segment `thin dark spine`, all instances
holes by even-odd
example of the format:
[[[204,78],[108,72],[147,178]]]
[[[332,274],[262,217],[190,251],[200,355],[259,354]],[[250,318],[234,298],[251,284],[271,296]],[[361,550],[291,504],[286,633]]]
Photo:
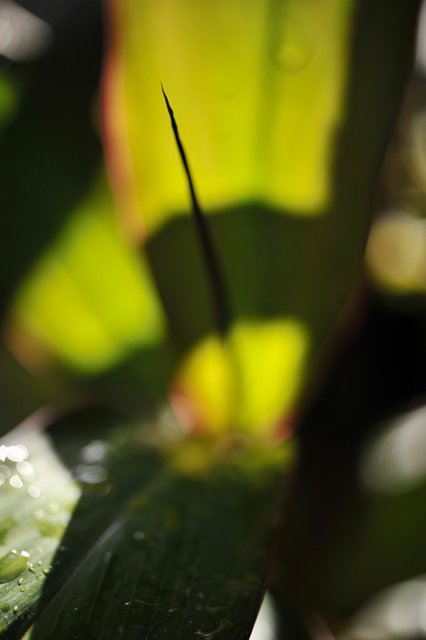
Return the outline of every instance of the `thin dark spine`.
[[[208,225],[199,204],[194,185],[185,150],[179,133],[177,124],[172,107],[162,85],[162,92],[170,119],[173,132],[179,153],[184,169],[188,184],[191,199],[192,209],[197,234],[200,244],[205,266],[207,277],[210,284],[210,289],[216,320],[217,328],[220,334],[224,336],[228,331],[231,321],[231,314],[228,296],[224,278],[222,273]]]

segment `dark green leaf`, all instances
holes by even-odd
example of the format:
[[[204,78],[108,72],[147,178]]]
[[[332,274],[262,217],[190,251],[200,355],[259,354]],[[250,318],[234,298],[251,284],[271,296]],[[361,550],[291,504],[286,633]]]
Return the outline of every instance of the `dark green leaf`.
[[[114,638],[248,638],[260,603],[267,573],[270,537],[279,509],[286,449],[266,453],[228,443],[228,453],[217,444],[193,440],[165,450],[147,442],[146,430],[125,426],[110,415],[86,412],[58,421],[45,431],[30,423],[8,435],[5,446],[24,445],[29,452],[23,466],[9,459],[8,465],[16,487],[10,486],[10,476],[0,488],[1,501],[0,620],[5,638],[18,639],[32,624],[31,639]]]

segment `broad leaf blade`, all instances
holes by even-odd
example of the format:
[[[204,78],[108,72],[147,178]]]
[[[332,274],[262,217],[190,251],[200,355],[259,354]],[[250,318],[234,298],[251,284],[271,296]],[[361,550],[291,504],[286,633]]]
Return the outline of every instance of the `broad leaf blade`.
[[[178,3],[111,0],[111,52],[104,83],[111,170],[132,232],[138,238],[145,229],[147,252],[176,340],[188,356],[177,375],[176,387],[192,402],[205,427],[217,430],[232,427],[269,434],[281,416],[290,416],[306,379],[305,370],[323,347],[334,317],[348,296],[361,261],[369,219],[372,194],[410,64],[419,3],[396,0],[279,0],[199,2],[184,0]],[[200,206],[205,214],[227,288],[233,320],[225,350],[211,341],[217,324],[199,245],[195,236],[188,187],[161,92],[161,83],[167,92],[187,155]],[[206,373],[215,365],[220,384],[210,384]],[[264,385],[264,370],[274,371]]]
[[[173,452],[161,452],[157,447],[143,443],[140,430],[127,428],[107,415],[80,414],[41,432],[28,428],[10,433],[9,443],[17,438],[30,452],[28,459],[37,477],[41,497],[30,498],[26,479],[22,488],[0,487],[6,499],[1,502],[3,520],[14,516],[4,533],[4,559],[14,547],[21,571],[9,571],[6,582],[0,583],[1,621],[5,638],[19,638],[34,623],[30,638],[169,638],[187,637],[248,638],[262,596],[268,564],[271,531],[278,514],[282,487],[284,453],[245,451],[229,456],[215,450],[215,445],[192,441]]]
[[[9,312],[7,331],[9,342],[21,359],[34,369],[47,362],[58,361],[77,373],[92,375],[111,368],[132,353],[158,345],[163,340],[164,324],[157,297],[146,266],[126,245],[116,226],[112,198],[100,165],[99,174],[85,194],[70,211],[68,219],[48,248],[34,265],[31,272],[19,288]]]

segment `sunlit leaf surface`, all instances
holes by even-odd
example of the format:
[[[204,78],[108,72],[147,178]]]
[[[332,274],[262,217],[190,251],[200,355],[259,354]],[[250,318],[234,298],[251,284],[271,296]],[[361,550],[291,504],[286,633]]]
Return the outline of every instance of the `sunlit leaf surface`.
[[[260,0],[207,3],[186,0],[182,2],[114,2],[115,35],[118,54],[117,64],[122,65],[124,74],[116,80],[120,94],[109,93],[110,109],[118,109],[117,118],[126,118],[121,135],[128,140],[128,151],[135,166],[135,192],[133,217],[139,210],[149,232],[178,211],[187,211],[187,190],[178,155],[170,140],[169,124],[159,84],[164,85],[177,115],[181,133],[190,153],[192,168],[203,206],[208,210],[227,207],[236,202],[261,201],[279,209],[287,208],[302,216],[321,213],[330,200],[334,133],[340,125],[343,113],[350,41],[348,35],[354,0],[325,0],[315,3],[304,0],[266,1]],[[325,28],[317,29],[320,20]]]
[[[55,422],[50,428],[40,430],[36,420],[10,433],[0,444],[0,516],[0,623],[4,638],[19,639],[30,626],[32,639],[111,638],[248,638],[260,603],[268,568],[269,542],[281,501],[283,479],[290,453],[288,448],[268,453],[246,449],[241,443],[189,441],[162,451],[157,446],[144,444],[143,431],[129,427],[105,413],[85,412]]]
[[[163,338],[164,326],[162,314],[146,265],[126,245],[117,227],[112,200],[104,180],[98,179],[91,190],[76,209],[56,240],[35,266],[31,274],[21,287],[12,307],[9,321],[10,335],[15,351],[31,364],[44,356],[59,358],[77,371],[94,372],[110,367],[136,348],[156,344]]]
[[[96,374],[121,363],[135,352],[155,346],[163,338],[164,322],[145,263],[127,247],[118,226],[112,200],[104,174],[101,148],[95,113],[95,81],[91,59],[57,60],[49,57],[25,70],[18,66],[5,65],[0,76],[0,126],[1,166],[0,199],[3,205],[0,220],[0,311],[2,315],[2,331],[8,346],[24,365],[37,372],[59,362],[74,374]],[[10,11],[5,7],[2,17],[7,32]]]
[[[362,256],[373,188],[410,62],[418,2],[331,0],[287,0],[144,2],[110,0],[111,42],[104,86],[106,117],[106,147],[112,174],[130,232],[138,239],[145,234],[147,251],[174,336],[187,357],[177,375],[176,387],[192,405],[196,420],[214,430],[232,428],[269,433],[280,417],[291,415],[304,381],[306,367],[327,339],[331,321],[347,297]],[[218,345],[214,336],[217,326],[211,289],[193,223],[188,186],[160,86],[166,90],[186,153],[200,207],[206,219],[227,291],[232,325],[225,340]],[[271,351],[282,354],[280,368],[269,362]],[[263,355],[265,360],[254,372],[251,363]],[[212,376],[202,378],[201,371],[214,371]],[[264,385],[267,368],[272,373]]]

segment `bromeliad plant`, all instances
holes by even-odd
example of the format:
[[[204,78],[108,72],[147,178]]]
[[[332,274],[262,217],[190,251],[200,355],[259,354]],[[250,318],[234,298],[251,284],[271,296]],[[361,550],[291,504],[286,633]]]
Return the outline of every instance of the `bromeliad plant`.
[[[95,150],[94,186],[83,188],[78,209],[35,267],[19,270],[6,319],[10,347],[33,367],[53,360],[74,371],[73,382],[62,377],[61,389],[82,388],[83,380],[105,407],[38,415],[5,436],[0,449],[0,635],[6,638],[61,639],[74,638],[209,638],[239,640],[248,639],[271,571],[271,536],[280,514],[284,480],[294,464],[292,432],[300,398],[329,338],[331,323],[347,297],[360,264],[374,185],[409,67],[418,6],[414,0],[274,0],[158,1],[111,0],[108,8],[109,44],[103,84],[103,108],[106,156],[124,231],[141,246],[139,259],[125,247],[106,211],[113,208]],[[18,135],[30,90],[15,118],[2,131],[6,141]],[[64,152],[75,158],[75,144],[61,128],[61,113],[56,113]],[[75,204],[47,195],[48,208],[75,209]],[[69,175],[67,163],[51,168],[62,178]],[[119,400],[120,412],[105,401],[106,392]],[[43,160],[57,158],[55,144]],[[50,187],[49,162],[42,177]],[[6,188],[12,211],[17,202]],[[125,354],[140,352],[124,364]],[[53,233],[47,224],[45,240]]]

